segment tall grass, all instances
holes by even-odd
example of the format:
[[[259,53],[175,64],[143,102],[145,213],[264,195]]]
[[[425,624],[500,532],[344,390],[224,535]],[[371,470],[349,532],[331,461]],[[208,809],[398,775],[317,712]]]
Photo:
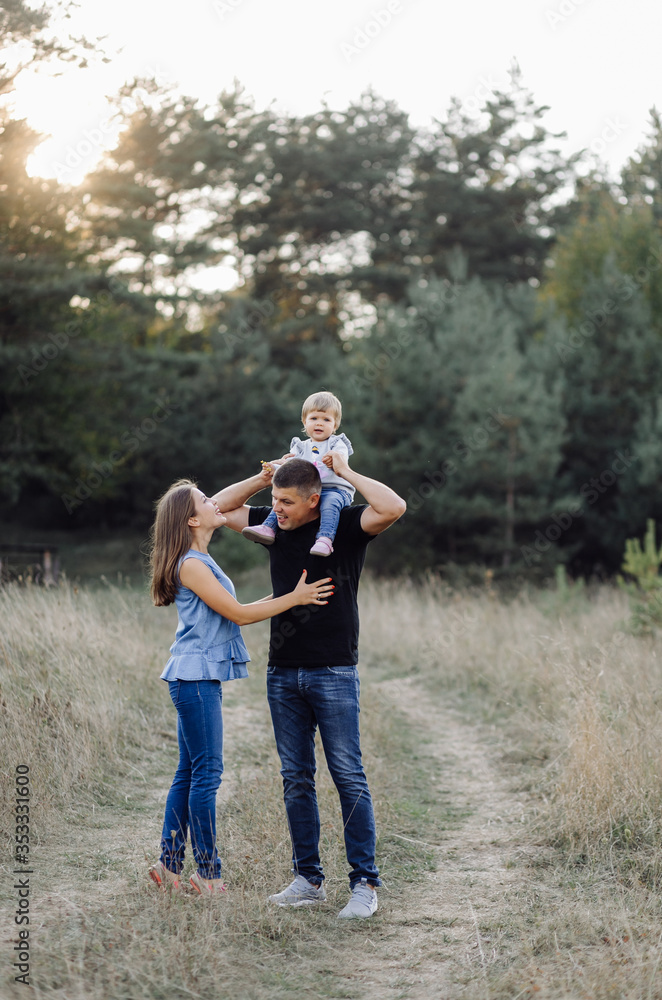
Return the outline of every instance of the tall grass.
[[[3,840],[12,849],[8,825],[15,764],[28,763],[33,774],[35,851],[39,872],[39,934],[35,933],[35,996],[122,1000],[239,995],[262,1000],[294,996],[369,996],[351,972],[352,960],[388,944],[389,927],[379,923],[339,929],[334,912],[346,899],[346,865],[337,797],[321,760],[318,774],[323,849],[331,908],[313,913],[284,913],[265,904],[266,888],[280,888],[288,878],[290,852],[278,768],[263,694],[267,624],[245,631],[254,661],[251,679],[226,686],[228,774],[219,798],[219,834],[226,878],[233,888],[221,907],[186,898],[162,898],[145,877],[146,862],[156,851],[164,797],[175,763],[174,710],[158,677],[176,626],[173,609],[152,609],[145,595],[110,587],[92,592],[65,585],[49,591],[11,586],[0,589],[0,613],[4,624],[0,654],[0,781]],[[658,638],[629,635],[626,596],[607,587],[588,593],[545,591],[502,601],[491,587],[459,594],[432,577],[423,585],[365,580],[361,594],[364,758],[377,808],[380,862],[389,874],[383,900],[424,876],[433,859],[417,841],[438,842],[438,831],[456,821],[433,791],[441,781],[418,738],[380,691],[379,679],[411,677],[431,706],[450,704],[484,729],[519,782],[530,789],[535,807],[521,837],[563,848],[557,853],[596,859],[599,870],[627,872],[633,886],[658,884],[662,823],[661,653]],[[516,913],[503,916],[511,964],[492,978],[491,988],[476,980],[474,996],[524,996],[521,971],[529,968],[534,982],[546,945],[559,930],[543,903],[525,903],[519,931]],[[556,908],[569,895],[561,949],[573,949],[575,919],[588,943],[613,937],[598,907],[579,918],[574,891],[557,871],[553,889]],[[594,956],[595,996],[606,996],[615,972]],[[549,997],[575,997],[571,962],[566,987],[557,982]],[[561,952],[552,944],[546,974]],[[641,959],[638,983],[652,975]],[[624,918],[623,942],[631,932]]]
[[[510,758],[537,764],[541,828],[556,840],[590,852],[618,843],[631,848],[637,844],[660,845],[662,829],[662,656],[659,638],[628,635],[626,597],[608,586],[569,601],[550,591],[503,602],[488,588],[484,593],[460,594],[433,577],[422,587],[405,582],[365,582],[361,595],[361,657],[363,668],[392,676],[418,675],[432,693],[468,707],[486,721],[504,723]],[[43,786],[36,815],[61,807],[67,789],[77,788],[77,796],[98,794],[108,778],[107,763],[140,752],[151,728],[172,728],[158,675],[174,628],[174,612],[151,608],[147,600],[112,586],[95,593],[65,584],[55,590],[10,586],[0,589],[0,613],[4,625],[0,647],[0,722],[4,765],[1,772],[3,799],[11,795],[14,764],[27,763],[39,772]],[[267,625],[248,633],[256,663],[265,659]]]
[[[3,623],[0,641],[0,739],[2,746],[0,781],[3,816],[8,816],[8,801],[12,796],[15,766],[26,763],[38,784],[32,809],[33,835],[40,836],[51,821],[74,801],[78,806],[104,797],[104,788],[126,765],[128,749],[139,746],[144,735],[149,735],[144,709],[158,701],[158,668],[168,647],[153,641],[157,622],[148,602],[114,586],[93,592],[65,583],[49,591],[37,586],[21,587],[15,584],[0,588],[0,619]]]
[[[175,712],[159,675],[176,628],[173,609],[152,609],[146,595],[111,587],[87,591],[65,584],[53,590],[10,586],[0,590],[0,613],[8,624],[2,635],[2,818],[10,816],[15,765],[28,763],[32,778],[32,856],[35,871],[33,909],[40,925],[33,935],[33,994],[90,1000],[223,996],[288,997],[305,985],[311,990],[321,967],[336,969],[335,947],[343,934],[334,917],[347,900],[347,868],[339,803],[319,750],[318,795],[322,817],[321,848],[325,862],[329,906],[318,914],[285,913],[266,904],[266,895],[283,887],[290,879],[291,851],[282,801],[282,788],[264,694],[264,657],[268,625],[245,632],[255,661],[250,679],[224,686],[227,776],[219,794],[219,845],[223,860],[223,876],[232,889],[219,907],[188,897],[163,899],[146,876],[147,864],[157,856],[164,797],[176,765]],[[425,818],[416,801],[417,788],[426,789],[430,778],[411,735],[376,694],[362,716],[366,767],[378,792],[375,803],[379,825],[421,840]],[[390,891],[429,868],[431,858],[424,848],[403,838],[383,836],[379,855],[388,866]],[[0,991],[14,989],[8,968],[1,968]],[[2,822],[2,836],[11,858],[13,831]],[[0,890],[10,908],[13,901],[6,884]],[[324,984],[305,995],[327,995]],[[313,946],[318,964],[306,962]],[[189,851],[185,872],[194,870]]]
[[[362,660],[394,673],[419,675],[430,691],[468,706],[484,720],[502,723],[508,738],[508,757],[539,766],[535,781],[540,796],[539,831],[550,840],[592,853],[610,850],[614,846],[659,848],[662,844],[662,648],[659,637],[638,637],[627,632],[629,609],[624,594],[607,586],[587,594],[561,594],[553,590],[502,601],[489,589],[472,595],[454,593],[436,578],[421,586],[398,583],[369,583],[362,589]]]
[[[659,638],[628,635],[626,597],[608,586],[565,604],[551,592],[501,602],[493,593],[457,594],[432,578],[423,586],[399,582],[365,582],[361,595],[361,664],[393,676],[418,675],[431,691],[467,705],[483,719],[506,724],[510,756],[539,764],[538,785],[549,805],[541,810],[553,838],[593,851],[608,843],[659,845],[662,839],[662,654]],[[99,792],[107,761],[121,759],[126,748],[143,744],[146,712],[161,712],[161,727],[170,725],[157,679],[174,623],[173,613],[151,608],[148,601],[112,586],[95,593],[66,584],[53,590],[10,586],[0,589],[0,613],[4,624],[0,646],[0,722],[5,765],[1,772],[3,799],[12,793],[13,763],[28,763],[40,773],[43,789],[37,811],[60,807],[64,790],[76,787],[79,794]],[[257,661],[264,658],[267,628],[263,626],[251,636]]]

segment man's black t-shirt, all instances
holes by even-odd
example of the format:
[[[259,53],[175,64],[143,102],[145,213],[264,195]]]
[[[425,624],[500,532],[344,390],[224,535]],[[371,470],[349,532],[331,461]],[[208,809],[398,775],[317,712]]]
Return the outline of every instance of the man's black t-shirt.
[[[309,553],[319,527],[319,518],[298,528],[284,531],[277,527],[275,543],[269,548],[273,597],[282,596],[295,588],[305,567],[309,583],[328,576],[333,579],[335,590],[327,605],[297,606],[271,619],[271,636],[269,654],[269,665],[291,667],[319,667],[357,664],[358,660],[359,621],[357,595],[360,575],[364,564],[367,544],[375,537],[364,532],[360,525],[361,515],[368,505],[357,505],[342,509],[333,552],[329,557],[314,556]],[[271,508],[261,506],[250,508],[249,525],[262,524]]]

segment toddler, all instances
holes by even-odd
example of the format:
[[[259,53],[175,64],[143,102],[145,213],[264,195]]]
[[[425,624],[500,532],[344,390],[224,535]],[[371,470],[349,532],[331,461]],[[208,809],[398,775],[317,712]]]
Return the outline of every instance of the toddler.
[[[312,462],[318,469],[322,483],[320,503],[320,527],[310,554],[328,557],[333,551],[333,544],[341,510],[352,503],[356,489],[348,482],[334,473],[330,453],[334,451],[342,453],[347,459],[354,451],[346,435],[336,433],[341,421],[342,411],[341,403],[336,396],[328,392],[321,392],[310,395],[304,402],[301,417],[307,440],[294,437],[290,444],[290,453],[282,458],[276,465],[294,457]],[[242,532],[248,539],[270,546],[275,541],[277,522],[276,513],[272,510],[262,525],[245,527]]]

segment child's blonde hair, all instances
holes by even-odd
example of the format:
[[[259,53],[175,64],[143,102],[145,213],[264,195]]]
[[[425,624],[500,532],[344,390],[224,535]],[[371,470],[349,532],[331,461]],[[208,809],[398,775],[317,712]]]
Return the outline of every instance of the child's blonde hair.
[[[334,416],[336,420],[335,429],[337,430],[340,424],[342,416],[342,406],[339,399],[333,394],[329,392],[323,391],[309,395],[304,402],[302,407],[301,416],[302,424],[311,412],[318,410],[331,412]]]

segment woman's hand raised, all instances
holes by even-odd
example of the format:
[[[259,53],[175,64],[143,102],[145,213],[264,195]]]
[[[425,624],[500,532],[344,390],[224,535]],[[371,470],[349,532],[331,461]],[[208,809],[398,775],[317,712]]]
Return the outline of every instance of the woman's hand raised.
[[[312,583],[306,583],[307,571],[304,569],[301,577],[296,587],[293,592],[293,595],[298,598],[297,604],[302,605],[314,604],[323,605],[329,602],[324,599],[333,595],[334,587],[332,584],[332,578],[325,578]]]

